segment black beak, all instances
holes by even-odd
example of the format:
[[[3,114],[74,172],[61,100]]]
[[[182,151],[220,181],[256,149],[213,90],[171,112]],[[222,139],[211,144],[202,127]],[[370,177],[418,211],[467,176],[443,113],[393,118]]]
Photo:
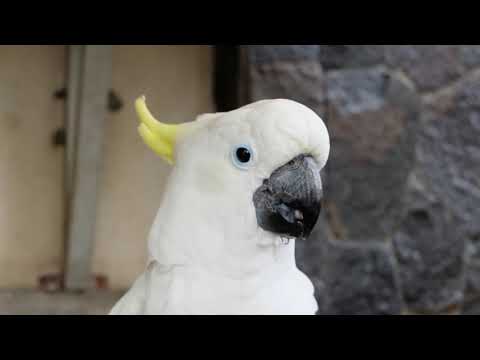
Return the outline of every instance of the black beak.
[[[273,172],[269,179],[264,180],[263,185],[258,188],[253,197],[258,225],[265,230],[287,237],[301,238],[306,239],[310,234],[318,219],[321,210],[322,186],[318,165],[312,157],[307,155],[300,155]]]

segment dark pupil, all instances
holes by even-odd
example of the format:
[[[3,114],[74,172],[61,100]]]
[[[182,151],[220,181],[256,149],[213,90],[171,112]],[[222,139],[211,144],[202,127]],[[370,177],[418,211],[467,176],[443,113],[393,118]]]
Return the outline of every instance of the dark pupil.
[[[250,160],[251,156],[250,152],[248,149],[241,147],[242,148],[238,148],[236,152],[236,155],[239,161],[243,163],[247,163]]]

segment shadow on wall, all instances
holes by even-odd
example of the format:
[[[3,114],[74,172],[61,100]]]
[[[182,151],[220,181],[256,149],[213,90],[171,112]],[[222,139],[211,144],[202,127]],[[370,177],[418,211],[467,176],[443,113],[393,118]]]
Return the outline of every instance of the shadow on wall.
[[[267,98],[284,97],[299,101],[312,108],[326,121],[331,137],[331,156],[323,177],[325,181],[325,212],[310,239],[297,245],[298,264],[314,281],[322,314],[386,314],[425,313],[442,314],[475,313],[480,292],[480,224],[474,220],[480,218],[480,103],[480,46],[466,45],[263,45],[246,47],[246,70],[251,101]]]

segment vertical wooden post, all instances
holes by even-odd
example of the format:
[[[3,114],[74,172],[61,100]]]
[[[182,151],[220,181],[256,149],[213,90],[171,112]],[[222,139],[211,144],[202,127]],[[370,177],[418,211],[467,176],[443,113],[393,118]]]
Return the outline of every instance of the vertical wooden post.
[[[91,44],[84,47],[80,92],[78,107],[78,123],[74,125],[76,132],[71,138],[76,138],[74,150],[69,156],[73,156],[74,169],[71,180],[71,187],[72,191],[68,232],[65,285],[68,290],[83,290],[88,288],[92,285],[91,272],[91,262],[95,228],[98,180],[101,172],[104,131],[104,124],[107,113],[107,98],[111,83],[112,49],[109,45],[96,46]],[[73,106],[71,112],[75,112]],[[73,102],[74,97],[70,94]]]

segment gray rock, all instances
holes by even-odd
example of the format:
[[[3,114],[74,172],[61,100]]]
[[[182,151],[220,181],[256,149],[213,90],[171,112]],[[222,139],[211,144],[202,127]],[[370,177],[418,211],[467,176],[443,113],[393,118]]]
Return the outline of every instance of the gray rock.
[[[438,312],[447,307],[457,306],[463,301],[465,288],[469,297],[480,294],[480,225],[478,221],[480,217],[480,145],[478,141],[480,134],[479,112],[480,108],[480,73],[473,73],[451,86],[431,95],[424,97],[424,109],[416,141],[416,161],[414,170],[411,174],[405,198],[406,214],[404,221],[394,239],[406,301],[412,310],[427,312]]]
[[[368,67],[382,64],[403,70],[417,85],[421,91],[431,91],[445,85],[461,76],[467,71],[480,65],[480,45],[475,45],[321,45],[320,52],[320,61],[325,71],[346,68]]]
[[[465,315],[480,315],[480,298],[476,298],[469,301],[465,301],[464,306],[463,304],[462,314]]]
[[[279,62],[295,62],[304,60],[317,61],[319,57],[320,49],[320,45],[248,45],[247,47],[251,63],[256,65],[261,64]]]
[[[391,67],[401,69],[416,85],[418,90],[422,92],[432,91],[448,84],[457,79],[464,73],[465,69],[460,51],[460,47],[456,45],[387,45],[385,51],[386,64]],[[473,62],[470,49],[464,49],[465,57],[469,63]]]
[[[422,206],[418,200],[411,203],[411,207],[402,224],[401,228],[394,236],[394,244],[404,299],[410,310],[419,313],[438,313],[454,306],[460,306],[463,300],[464,282],[464,242],[457,238],[447,211],[441,203],[430,203],[426,201]],[[416,209],[413,204],[419,205]]]
[[[325,193],[327,216],[335,238],[353,240],[381,240],[389,238],[400,219],[402,211],[402,199],[408,175],[413,166],[414,148],[414,136],[419,108],[419,100],[411,85],[400,74],[390,73],[385,67],[376,67],[369,69],[351,69],[329,72],[327,76],[328,126],[331,138],[331,155],[327,165],[329,190]]]
[[[430,191],[436,194],[437,199],[442,200],[448,209],[453,215],[453,219],[450,225],[454,230],[456,236],[450,241],[458,241],[466,246],[467,266],[467,291],[469,296],[480,294],[480,221],[480,153],[480,79],[480,72],[476,71],[450,87],[426,98],[425,124],[422,128],[423,133],[428,132],[436,144],[435,153],[431,155],[429,160],[423,161],[422,168],[432,168],[436,164],[435,176],[429,171],[424,171],[423,178],[428,180]]]
[[[376,315],[399,314],[403,312],[403,304],[397,276],[395,272],[395,261],[390,247],[382,243],[360,243],[337,240],[332,241],[328,240],[324,242],[325,248],[321,271],[325,296],[321,310],[323,314],[346,315]]]
[[[325,112],[324,101],[325,103],[325,82],[322,68],[318,61],[299,60],[290,62],[277,62],[257,64],[250,65],[250,96],[252,101],[267,99],[282,98],[287,98],[301,103],[316,111],[319,116],[323,117]]]
[[[480,72],[476,72],[460,82],[454,87],[436,97],[431,100],[431,111],[438,121],[444,122],[445,126],[446,142],[444,146],[444,152],[448,166],[447,169],[452,191],[448,193],[452,208],[462,223],[468,224],[468,231],[472,240],[480,236],[480,192]]]
[[[480,246],[478,239],[473,240],[467,239],[466,245],[467,249],[466,270],[466,297],[468,298],[472,297],[479,296],[480,292],[480,261],[478,260],[479,254],[478,254]]]
[[[330,70],[348,68],[364,67],[383,64],[385,59],[385,45],[321,45],[320,54],[320,62],[325,70]]]
[[[458,55],[461,57],[462,63],[466,69],[471,69],[476,67],[480,65],[480,45],[461,45],[459,50],[460,54]]]

